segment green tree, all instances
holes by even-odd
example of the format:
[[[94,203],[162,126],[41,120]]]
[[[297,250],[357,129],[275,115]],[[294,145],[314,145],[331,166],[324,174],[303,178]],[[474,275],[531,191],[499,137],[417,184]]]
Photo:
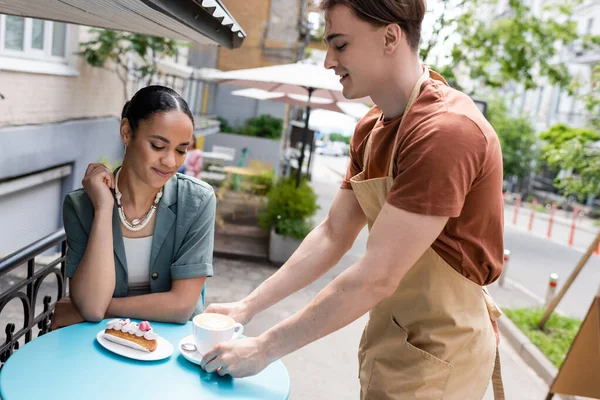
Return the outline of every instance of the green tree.
[[[590,91],[586,94],[582,96],[584,102],[589,116],[589,125],[597,131],[600,132],[600,62],[593,67]]]
[[[342,142],[347,144],[351,143],[350,142],[351,137],[347,136],[337,133],[330,133],[329,136],[330,141],[335,142]]]
[[[525,116],[514,118],[509,115],[505,103],[499,99],[493,99],[488,106],[488,119],[498,135],[502,148],[504,177],[516,177],[520,179],[524,178],[529,172],[532,164],[536,157],[535,145],[537,141],[535,131]]]
[[[549,165],[562,171],[558,176],[556,180],[556,186],[568,195],[572,194],[578,196],[581,201],[586,196],[592,196],[597,197],[600,193],[600,148],[588,142],[584,142],[579,138],[575,138],[565,142],[559,149],[553,149],[546,153],[546,159]]]
[[[126,101],[130,98],[127,83],[131,73],[137,72],[137,78],[145,80],[150,84],[155,76],[162,74],[156,63],[162,58],[175,56],[179,48],[186,45],[175,40],[160,37],[102,29],[90,29],[93,36],[91,40],[80,43],[80,50],[77,54],[83,57],[89,65],[99,68],[105,68],[114,71],[123,84],[123,92]],[[130,54],[136,56],[141,65],[137,66],[135,71],[129,61]]]
[[[600,147],[598,143],[600,139],[600,134],[593,130],[572,128],[559,123],[541,134],[540,138],[547,142],[542,151],[542,157],[555,171],[560,171],[556,180],[556,187],[562,190],[566,195],[577,195],[581,200],[585,196],[597,196],[600,192]]]
[[[421,57],[435,69],[444,70],[451,81],[457,68],[466,69],[472,78],[482,80],[488,87],[500,87],[510,81],[521,83],[528,89],[535,88],[539,77],[546,77],[550,83],[566,88],[571,85],[571,77],[564,63],[553,61],[559,49],[578,40],[582,40],[585,46],[589,46],[597,38],[578,35],[576,23],[572,18],[574,2],[568,1],[546,2],[543,13],[539,16],[535,15],[529,7],[519,0],[509,0],[509,12],[497,17],[490,21],[481,18],[482,10],[490,10],[498,0],[442,0],[436,9],[433,32],[428,41],[423,42],[421,49]],[[451,47],[451,55],[444,60],[438,59],[439,50]]]
[[[577,139],[578,142],[585,144],[600,140],[600,133],[597,132],[591,129],[583,128],[573,128],[561,123],[553,126],[547,131],[540,133],[540,138],[546,142],[543,148],[543,155],[550,151],[560,149],[565,146],[566,143],[573,139]]]

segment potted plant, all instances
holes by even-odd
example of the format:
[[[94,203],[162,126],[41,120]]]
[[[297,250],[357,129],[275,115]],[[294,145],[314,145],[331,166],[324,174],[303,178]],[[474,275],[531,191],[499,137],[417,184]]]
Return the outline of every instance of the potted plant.
[[[268,202],[260,217],[260,223],[262,228],[270,232],[269,255],[269,260],[276,264],[282,264],[287,261],[303,240],[313,228],[311,218],[315,214],[318,208],[316,195],[306,181],[302,181],[297,189],[293,178],[281,178],[272,188],[267,195]]]

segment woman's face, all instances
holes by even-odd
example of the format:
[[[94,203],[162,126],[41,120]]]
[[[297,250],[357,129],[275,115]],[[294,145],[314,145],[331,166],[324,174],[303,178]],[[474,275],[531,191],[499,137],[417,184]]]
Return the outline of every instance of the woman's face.
[[[193,129],[192,121],[185,113],[178,111],[170,111],[165,113],[156,113],[139,123],[135,138],[133,138],[128,123],[122,124],[123,138],[127,147],[126,158],[128,165],[141,181],[152,187],[157,189],[163,186],[177,171],[184,163],[188,147],[192,139]]]
[[[385,84],[388,78],[385,42],[386,27],[377,27],[358,18],[350,8],[342,5],[336,5],[327,12],[325,39],[328,45],[327,53],[324,64],[326,69],[333,69],[337,75],[343,76],[340,81],[343,86],[343,95],[349,99],[356,99],[372,95],[373,91]]]

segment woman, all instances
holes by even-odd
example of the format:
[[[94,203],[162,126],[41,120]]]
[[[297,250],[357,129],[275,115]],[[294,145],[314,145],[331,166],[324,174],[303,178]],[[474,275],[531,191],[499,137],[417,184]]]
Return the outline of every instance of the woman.
[[[106,317],[125,317],[156,321],[183,323],[203,310],[203,290],[206,277],[211,276],[215,211],[215,196],[211,187],[195,179],[175,173],[185,161],[187,149],[192,139],[194,124],[192,115],[185,101],[173,90],[160,86],[151,86],[139,90],[123,109],[119,133],[126,148],[122,166],[113,173],[103,164],[90,164],[83,180],[83,188],[70,193],[65,197],[63,213],[64,225],[67,236],[67,274],[70,279],[70,301],[58,303],[51,326],[58,327],[83,321],[98,321]]]
[[[193,134],[192,140],[188,148],[187,153],[186,159],[184,164],[185,166],[185,174],[198,178],[200,178],[200,172],[202,171],[203,163],[202,151],[196,148],[196,138]]]

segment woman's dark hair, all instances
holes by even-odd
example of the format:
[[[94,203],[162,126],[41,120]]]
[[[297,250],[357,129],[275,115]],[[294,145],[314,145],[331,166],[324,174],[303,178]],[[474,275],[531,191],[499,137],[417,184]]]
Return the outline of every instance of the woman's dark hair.
[[[135,134],[141,121],[148,119],[157,113],[165,113],[171,111],[180,111],[186,114],[194,125],[194,119],[187,103],[176,91],[167,87],[156,85],[142,88],[124,105],[121,118],[127,118],[131,127],[133,134]]]

